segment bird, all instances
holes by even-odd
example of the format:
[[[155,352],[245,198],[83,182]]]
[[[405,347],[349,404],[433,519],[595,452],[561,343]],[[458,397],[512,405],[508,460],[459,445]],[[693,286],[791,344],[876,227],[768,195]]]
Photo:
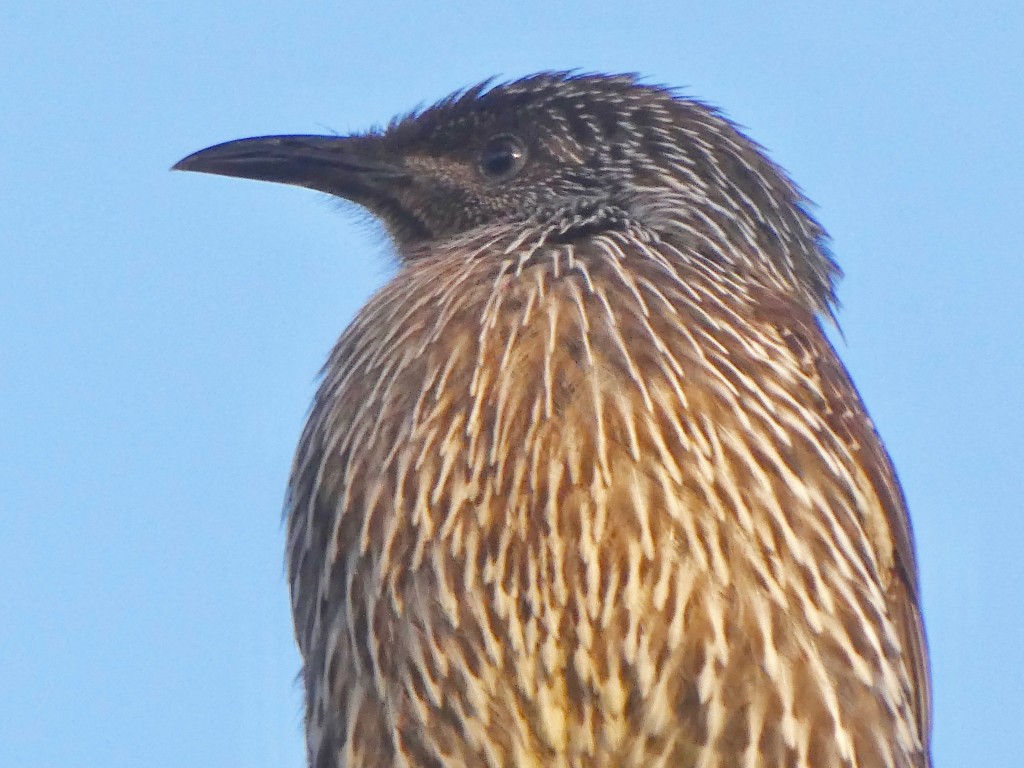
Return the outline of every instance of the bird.
[[[930,684],[914,543],[905,499],[889,455],[825,330],[835,322],[840,269],[807,197],[765,151],[716,107],[635,75],[548,71],[509,81],[488,80],[360,134],[258,136],[215,145],[184,158],[175,169],[302,186],[357,204],[379,221],[393,246],[395,271],[344,330],[325,365],[295,457],[286,498],[287,575],[304,688],[307,759],[311,768],[428,767],[925,768],[930,765]]]

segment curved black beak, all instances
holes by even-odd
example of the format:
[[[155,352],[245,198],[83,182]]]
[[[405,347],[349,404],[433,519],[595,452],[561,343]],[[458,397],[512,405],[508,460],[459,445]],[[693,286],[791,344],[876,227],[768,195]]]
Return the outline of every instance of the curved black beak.
[[[359,198],[380,190],[382,186],[408,176],[403,170],[376,158],[377,142],[371,137],[356,136],[344,137],[309,135],[284,135],[247,138],[218,144],[189,155],[172,166],[172,170],[190,171],[281,183],[305,187],[347,198]]]

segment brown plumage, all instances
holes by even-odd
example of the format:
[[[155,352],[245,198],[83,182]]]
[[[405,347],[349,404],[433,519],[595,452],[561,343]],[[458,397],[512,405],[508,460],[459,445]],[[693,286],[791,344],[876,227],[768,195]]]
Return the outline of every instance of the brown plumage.
[[[314,768],[378,766],[677,766],[681,768],[923,768],[929,764],[928,676],[911,532],[892,464],[818,319],[832,314],[837,270],[799,192],[747,137],[707,106],[627,77],[553,74],[466,92],[359,137],[267,137],[227,143],[184,159],[179,168],[305,185],[359,202],[384,221],[397,247],[399,271],[363,308],[332,352],[297,454],[288,499],[288,568],[298,643],[304,660],[309,760]]]

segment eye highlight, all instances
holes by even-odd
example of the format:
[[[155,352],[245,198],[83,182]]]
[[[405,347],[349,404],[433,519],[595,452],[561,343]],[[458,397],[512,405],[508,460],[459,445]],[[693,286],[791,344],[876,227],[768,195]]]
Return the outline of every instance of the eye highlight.
[[[526,150],[523,144],[513,136],[505,134],[496,136],[489,140],[482,150],[480,156],[480,168],[483,175],[493,180],[502,180],[510,178],[520,171],[526,162]]]

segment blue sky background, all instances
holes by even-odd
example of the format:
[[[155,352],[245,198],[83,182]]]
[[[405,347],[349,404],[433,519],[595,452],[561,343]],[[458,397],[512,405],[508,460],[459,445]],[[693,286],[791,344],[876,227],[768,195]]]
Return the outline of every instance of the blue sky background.
[[[892,2],[483,2],[70,2],[7,0],[0,31],[0,767],[301,767],[301,709],[282,561],[281,505],[289,464],[320,365],[339,332],[391,268],[385,245],[364,222],[307,190],[167,171],[179,157],[210,144],[251,134],[358,130],[490,75],[516,76],[551,68],[639,72],[722,106],[783,164],[816,202],[844,269],[841,350],[896,460],[916,527],[934,675],[936,764],[943,766],[1017,766],[1024,699],[1024,351],[1024,5],[1018,1]]]

